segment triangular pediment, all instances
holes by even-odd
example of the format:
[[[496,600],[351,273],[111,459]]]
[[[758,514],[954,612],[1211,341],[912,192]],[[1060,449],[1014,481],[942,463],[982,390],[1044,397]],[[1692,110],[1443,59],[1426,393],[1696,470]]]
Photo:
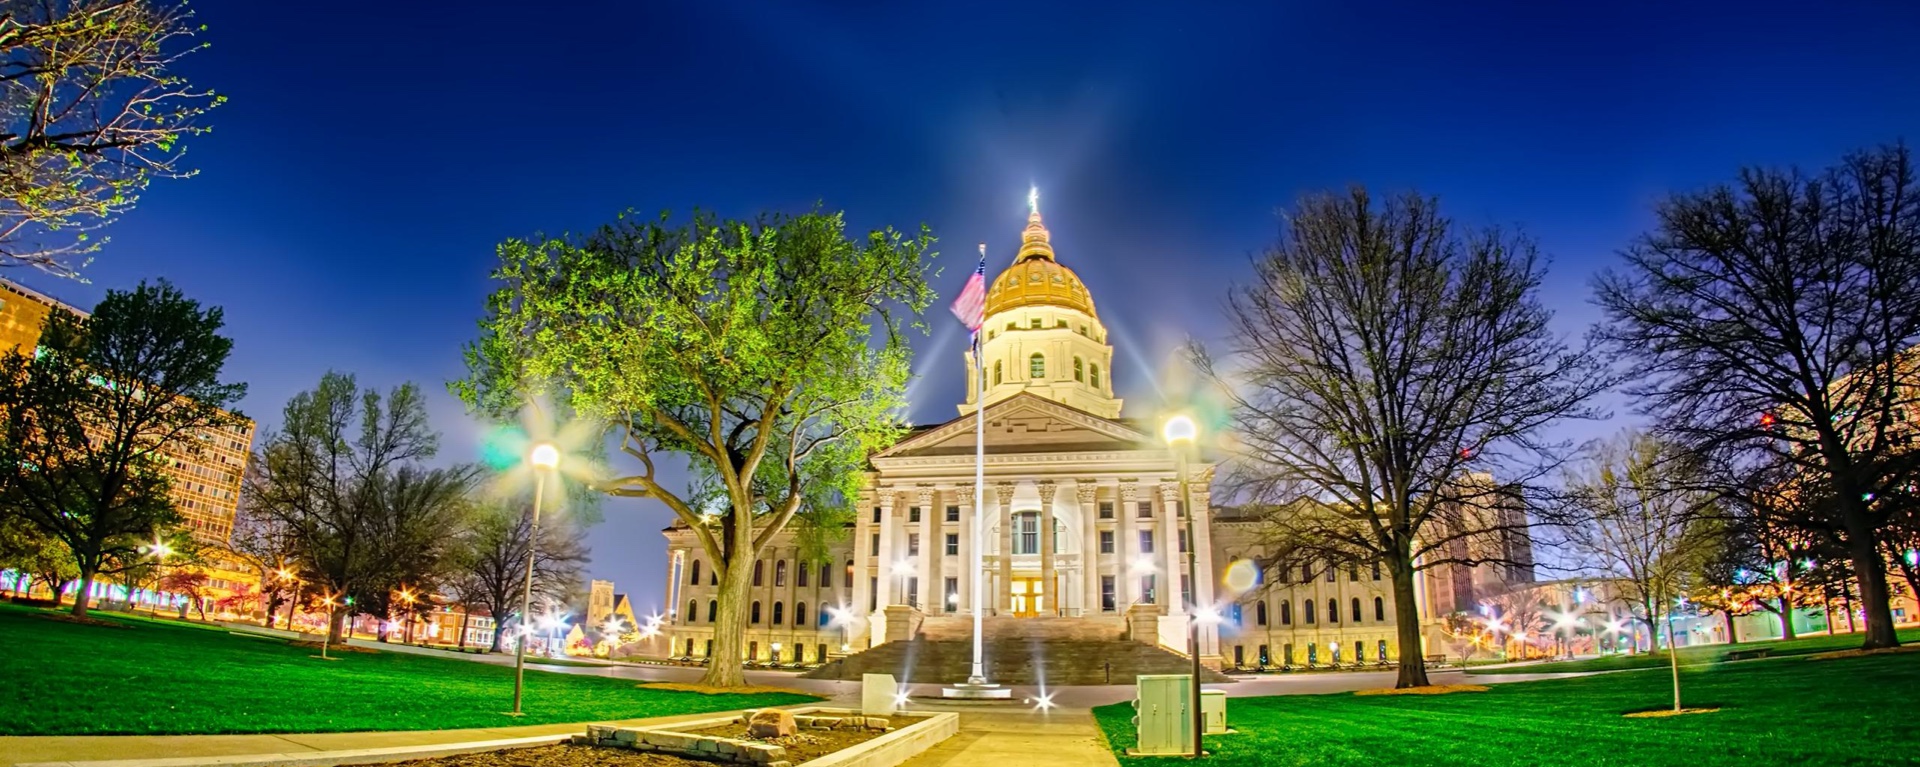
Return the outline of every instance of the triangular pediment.
[[[1021,393],[985,407],[984,449],[991,454],[1066,452],[1101,452],[1152,449],[1159,447],[1150,436],[1125,423],[1104,418],[1029,393]],[[923,457],[973,454],[976,449],[976,416],[966,415],[941,425],[912,434],[891,448],[874,455],[876,459],[900,457]]]

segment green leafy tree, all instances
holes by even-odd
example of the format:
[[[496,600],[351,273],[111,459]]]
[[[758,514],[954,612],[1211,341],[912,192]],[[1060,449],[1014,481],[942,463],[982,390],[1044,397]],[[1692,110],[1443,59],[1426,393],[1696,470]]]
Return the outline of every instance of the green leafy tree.
[[[220,380],[233,342],[221,335],[223,311],[188,299],[169,283],[162,281],[127,291],[110,291],[88,317],[57,311],[49,315],[37,350],[27,355],[16,348],[0,360],[0,441],[0,474],[5,474],[5,506],[24,516],[47,535],[63,542],[73,555],[81,579],[73,613],[84,616],[93,579],[139,562],[140,548],[179,520],[168,494],[166,463],[199,455],[203,439],[218,439],[241,423],[239,416],[226,410],[244,394],[245,385]]]
[[[581,415],[608,423],[635,471],[599,479],[595,485],[610,494],[657,499],[691,529],[720,583],[713,658],[702,682],[717,686],[741,686],[749,570],[760,550],[798,518],[811,530],[836,529],[860,486],[866,456],[899,438],[910,352],[902,331],[932,300],[925,276],[933,238],[924,230],[911,239],[889,229],[850,239],[841,215],[814,213],[733,222],[700,215],[683,225],[622,219],[588,236],[510,240],[499,246],[498,289],[489,299],[480,338],[466,349],[471,375],[451,388],[473,408],[501,417],[542,396],[565,400]],[[689,458],[697,479],[688,489],[667,488],[655,467],[665,454]]]
[[[1784,463],[1805,479],[1797,484],[1831,502],[1801,504],[1788,522],[1844,550],[1858,576],[1866,623],[1864,648],[1896,647],[1883,541],[1901,514],[1899,491],[1920,479],[1920,453],[1911,450],[1911,415],[1920,405],[1920,362],[1910,350],[1920,339],[1920,177],[1905,146],[1858,153],[1820,174],[1748,168],[1734,183],[1670,197],[1657,207],[1658,225],[1624,252],[1626,265],[1597,279],[1597,300],[1607,316],[1599,332],[1629,364],[1639,383],[1631,388],[1663,439],[1721,465],[1765,468]]]
[[[15,570],[15,595],[26,596],[32,579],[44,582],[49,588],[55,606],[59,604],[67,584],[79,574],[72,554],[60,540],[46,534],[24,517],[0,517],[0,568]]]
[[[185,178],[195,172],[181,164],[185,138],[210,130],[202,122],[207,111],[225,98],[188,82],[178,67],[182,58],[207,46],[193,39],[201,30],[186,3],[148,0],[39,0],[0,4],[0,265],[29,265],[70,277],[102,243],[89,235],[132,207],[153,178]]]

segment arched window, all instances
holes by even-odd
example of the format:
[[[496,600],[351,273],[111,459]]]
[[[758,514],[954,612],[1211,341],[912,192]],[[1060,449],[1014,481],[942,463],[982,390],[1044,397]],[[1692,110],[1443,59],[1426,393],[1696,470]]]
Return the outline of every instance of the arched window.
[[[796,585],[800,587],[807,587],[809,583],[810,568],[803,562],[796,561],[795,572],[797,581]]]
[[[707,607],[707,622],[712,623],[716,622],[717,616],[717,601],[710,600]]]
[[[782,625],[784,616],[784,603],[777,601],[772,605],[772,625]]]
[[[753,568],[752,585],[756,587],[763,585],[763,570],[764,560],[756,560]]]
[[[694,560],[691,565],[691,574],[689,584],[697,586],[701,575],[701,562],[698,560]]]
[[[1268,624],[1268,611],[1266,603],[1264,600],[1256,604],[1256,625],[1264,626]]]
[[[1084,377],[1083,362],[1081,358],[1075,356],[1073,363],[1074,380],[1077,382],[1084,382]]]
[[[1098,389],[1102,388],[1100,367],[1096,364],[1090,365],[1089,383],[1093,388]]]
[[[750,619],[750,623],[755,624],[760,623],[762,609],[761,602],[755,601],[751,603]]]
[[[1380,597],[1376,596],[1374,599],[1374,611],[1377,621],[1385,621],[1384,610],[1384,600]]]
[[[1358,623],[1362,623],[1362,607],[1360,599],[1357,596],[1351,599],[1351,614],[1353,622]]]
[[[831,586],[831,575],[832,573],[830,563],[823,562],[820,567],[818,585],[823,588]]]
[[[797,627],[806,625],[807,616],[806,612],[807,606],[805,602],[796,602],[793,619],[793,625]]]
[[[685,614],[685,620],[690,623],[694,622],[698,620],[698,608],[697,601],[690,600],[687,606],[687,610]]]
[[[1303,623],[1310,625],[1315,624],[1315,602],[1310,599],[1305,599],[1303,602]]]
[[[1044,355],[1040,353],[1035,353],[1030,358],[1030,379],[1041,380],[1046,378],[1046,365]]]
[[[1337,600],[1329,598],[1327,605],[1327,623],[1339,623]]]
[[[1283,599],[1280,603],[1280,621],[1281,625],[1292,625],[1292,613],[1290,600]]]
[[[775,580],[774,585],[777,587],[785,586],[786,582],[787,568],[787,563],[784,559],[776,561],[775,570]]]
[[[1002,383],[1003,376],[1002,373],[1002,362],[996,361],[993,368],[993,384],[998,385]]]
[[[717,568],[709,569],[709,585],[717,586]]]
[[[845,568],[844,587],[849,589],[853,587],[854,579],[854,564],[852,560],[848,560]]]

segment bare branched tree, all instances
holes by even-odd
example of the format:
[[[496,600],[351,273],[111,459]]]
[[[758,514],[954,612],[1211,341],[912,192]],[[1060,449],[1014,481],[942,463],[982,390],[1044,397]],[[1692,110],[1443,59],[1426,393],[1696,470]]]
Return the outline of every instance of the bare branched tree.
[[[548,520],[538,528],[538,545],[531,545],[535,537],[529,502],[513,504],[489,503],[483,504],[457,542],[456,571],[451,581],[460,600],[468,609],[481,608],[494,618],[496,627],[490,650],[500,652],[507,616],[518,611],[527,573],[529,553],[533,556],[533,587],[535,599],[548,602],[562,602],[579,580],[590,555],[581,532],[569,523]]]
[[[184,178],[196,172],[181,164],[186,137],[209,131],[201,120],[225,98],[188,82],[177,70],[181,58],[207,46],[194,39],[202,29],[185,3],[144,0],[6,0],[0,3],[0,265],[31,265],[62,276],[74,276],[105,240],[89,236],[131,208],[153,178]]]
[[[1907,352],[1920,338],[1920,184],[1905,146],[1851,155],[1840,165],[1812,178],[1797,171],[1745,170],[1734,185],[1674,196],[1659,206],[1659,226],[1625,252],[1626,268],[1601,275],[1596,298],[1608,316],[1599,333],[1629,362],[1642,383],[1633,388],[1663,438],[1722,465],[1762,467],[1785,462],[1813,482],[1802,486],[1832,502],[1802,505],[1792,524],[1819,534],[1847,552],[1857,577],[1866,615],[1865,648],[1896,646],[1882,537],[1899,513],[1894,497],[1917,477],[1911,415],[1920,404],[1920,362]]]
[[[1539,437],[1545,427],[1561,419],[1592,416],[1586,403],[1608,384],[1594,354],[1559,341],[1547,327],[1551,314],[1536,298],[1542,270],[1532,241],[1497,229],[1463,231],[1440,215],[1437,201],[1412,194],[1380,203],[1358,188],[1346,194],[1303,198],[1274,248],[1255,260],[1255,281],[1234,290],[1229,305],[1231,361],[1220,364],[1196,350],[1196,363],[1225,388],[1237,418],[1236,489],[1268,502],[1279,546],[1337,562],[1383,562],[1393,577],[1402,687],[1426,685],[1414,571],[1441,565],[1518,564],[1514,545],[1530,522],[1521,504],[1525,483],[1546,473],[1557,447]]]

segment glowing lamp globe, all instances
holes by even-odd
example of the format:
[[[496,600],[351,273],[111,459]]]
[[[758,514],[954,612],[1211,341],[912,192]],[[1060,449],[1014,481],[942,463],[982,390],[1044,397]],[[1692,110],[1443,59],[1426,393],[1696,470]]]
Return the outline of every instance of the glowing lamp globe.
[[[552,469],[558,466],[560,455],[558,449],[552,444],[543,442],[535,445],[531,450],[529,456],[529,464],[542,469]]]
[[[1197,438],[1197,427],[1190,417],[1183,415],[1179,415],[1168,420],[1163,429],[1164,439],[1170,444],[1192,443]]]

